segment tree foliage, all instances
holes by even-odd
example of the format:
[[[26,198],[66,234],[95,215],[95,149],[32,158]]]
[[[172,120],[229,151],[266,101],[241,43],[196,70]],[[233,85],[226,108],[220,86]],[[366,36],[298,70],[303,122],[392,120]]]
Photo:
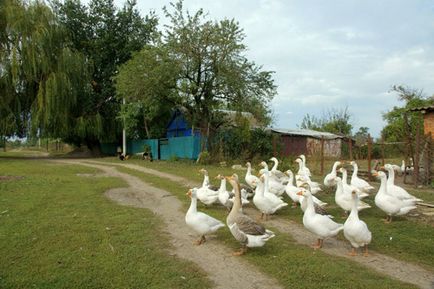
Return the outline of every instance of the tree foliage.
[[[77,108],[79,97],[89,91],[87,62],[83,55],[68,46],[68,42],[65,39],[66,33],[49,7],[42,2],[24,2],[16,0],[7,0],[0,3],[2,18],[1,26],[2,31],[0,72],[1,104],[1,112],[0,121],[3,135],[9,136],[14,134],[22,136],[32,128],[34,132],[40,129],[45,136],[64,136],[66,131],[74,131],[76,123],[72,112]]]
[[[353,126],[351,123],[351,117],[347,107],[344,109],[332,109],[325,112],[321,118],[308,114],[305,115],[300,125],[300,128],[305,129],[310,129],[320,131],[328,132],[337,134],[349,136],[351,133]]]
[[[170,5],[172,10],[164,9],[165,15],[171,22],[166,28],[160,41],[153,47],[147,47],[120,69],[119,75],[116,79],[118,92],[123,96],[131,95],[133,99],[153,106],[164,105],[176,105],[184,108],[187,117],[195,127],[205,129],[221,119],[217,111],[222,108],[240,111],[250,111],[263,124],[269,123],[269,103],[276,92],[271,71],[263,71],[261,67],[250,61],[245,57],[246,47],[243,42],[245,36],[238,23],[233,20],[210,21],[206,19],[202,9],[193,14],[184,11],[182,1]],[[153,118],[152,112],[149,112],[149,119]]]
[[[404,106],[400,107],[395,106],[389,111],[382,115],[387,124],[382,130],[381,134],[385,141],[393,142],[412,141],[416,135],[417,127],[419,127],[421,133],[423,128],[423,118],[420,112],[410,111],[413,108],[430,105],[434,105],[434,97],[426,97],[421,90],[401,85],[392,86],[391,91],[396,92],[399,100],[404,102]]]
[[[53,6],[61,22],[66,28],[74,48],[84,54],[91,65],[91,89],[81,102],[80,110],[78,114],[84,135],[71,135],[70,139],[78,138],[75,142],[97,143],[101,140],[106,141],[114,141],[119,135],[121,123],[116,116],[120,111],[120,100],[115,97],[115,90],[112,78],[117,74],[118,66],[130,59],[133,52],[139,50],[153,39],[156,32],[157,18],[152,14],[142,18],[135,7],[136,1],[127,1],[121,10],[116,9],[113,0],[92,0],[87,7],[83,5],[77,0],[67,0],[63,2],[55,1]],[[98,120],[96,127],[94,120]]]

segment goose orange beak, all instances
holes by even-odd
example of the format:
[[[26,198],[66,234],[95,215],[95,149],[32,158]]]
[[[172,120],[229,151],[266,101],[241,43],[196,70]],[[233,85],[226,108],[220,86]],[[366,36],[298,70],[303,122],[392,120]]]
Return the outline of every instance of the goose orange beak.
[[[303,191],[300,191],[295,194],[301,196],[303,195]]]
[[[372,176],[378,176],[379,175],[378,172],[374,172],[373,174],[372,172]]]
[[[187,191],[189,192],[186,193],[187,196],[191,198],[192,194],[192,190],[191,189]]]

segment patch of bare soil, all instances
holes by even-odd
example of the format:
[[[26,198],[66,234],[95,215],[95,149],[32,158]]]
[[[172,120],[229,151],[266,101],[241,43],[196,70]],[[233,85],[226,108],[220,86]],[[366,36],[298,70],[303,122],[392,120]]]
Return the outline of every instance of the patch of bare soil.
[[[193,241],[199,236],[191,236],[192,231],[185,225],[184,218],[184,212],[181,211],[182,204],[179,200],[168,192],[154,187],[142,181],[138,178],[118,171],[112,166],[109,166],[105,163],[97,164],[75,160],[59,160],[59,162],[73,163],[88,166],[102,170],[107,175],[124,179],[128,184],[129,188],[119,188],[110,190],[105,193],[107,197],[123,205],[149,209],[162,218],[165,223],[165,231],[170,235],[173,248],[169,248],[170,253],[177,255],[181,258],[189,260],[197,264],[206,272],[208,276],[215,284],[215,288],[238,288],[242,289],[263,288],[281,288],[277,281],[265,275],[256,268],[241,258],[232,256],[230,250],[226,247],[216,242],[210,237],[204,245],[198,246],[193,245]]]
[[[6,175],[4,176],[0,175],[0,181],[18,180],[25,178],[22,176],[10,176]]]
[[[370,256],[366,257],[360,256],[355,257],[349,256],[350,246],[347,242],[341,241],[333,238],[324,241],[324,245],[323,252],[332,255],[346,258],[358,263],[362,264],[383,274],[399,280],[419,286],[420,288],[433,289],[434,273],[414,264],[398,260],[394,258],[370,250]],[[272,226],[283,232],[289,233],[298,243],[309,246],[316,241],[316,237],[301,225],[295,222],[276,217],[266,222]],[[199,186],[201,185],[185,178],[151,169],[132,164],[115,164],[140,171],[149,174],[159,176],[189,187]],[[245,213],[255,218],[258,216],[258,211],[252,208],[246,208]],[[101,162],[93,161],[91,163],[106,164]]]

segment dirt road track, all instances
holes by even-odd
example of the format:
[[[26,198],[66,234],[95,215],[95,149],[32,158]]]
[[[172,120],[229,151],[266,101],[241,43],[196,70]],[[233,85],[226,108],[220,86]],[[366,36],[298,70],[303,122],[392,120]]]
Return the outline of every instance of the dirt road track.
[[[98,168],[107,173],[110,169],[110,173],[127,180],[134,192],[123,189],[116,189],[108,193],[109,197],[125,205],[144,207],[154,209],[159,206],[163,206],[164,211],[177,211],[179,216],[167,216],[170,223],[181,220],[182,225],[179,224],[175,225],[181,228],[175,228],[182,231],[178,234],[186,234],[178,238],[189,240],[182,240],[182,245],[178,244],[174,244],[176,248],[185,247],[188,249],[188,253],[176,252],[180,257],[192,260],[187,257],[192,253],[191,246],[191,237],[185,238],[190,232],[183,222],[185,218],[179,210],[180,206],[180,202],[173,197],[168,205],[166,201],[161,202],[161,196],[172,196],[168,192],[155,188],[145,184],[146,189],[143,192],[143,185],[138,185],[137,182],[143,182],[138,179],[127,174],[120,173],[111,167],[118,165],[145,173],[168,179],[181,185],[189,187],[200,186],[200,184],[179,176],[132,164],[109,164],[104,162],[94,161],[73,161],[78,163]],[[350,249],[348,243],[335,239],[329,239],[324,242],[325,246],[322,250],[326,253],[332,255],[346,258],[364,265],[390,277],[416,285],[421,288],[428,289],[433,289],[434,273],[414,264],[398,260],[383,254],[371,251],[369,257],[352,257],[347,254]],[[299,243],[305,245],[311,245],[316,240],[314,235],[309,232],[301,225],[292,221],[275,217],[267,222],[268,223],[282,232],[288,232]],[[231,259],[234,263],[239,261],[229,257],[230,252],[223,248],[218,248],[217,254],[211,254],[216,256],[223,263],[223,267],[227,266],[227,261]],[[209,242],[205,246],[197,248],[197,251],[205,256],[210,255],[214,250],[214,246],[219,247],[215,243]],[[263,276],[259,278],[263,287],[265,284],[278,283]],[[247,208],[246,213],[252,216],[258,215],[256,210],[252,208]],[[257,288],[252,285],[257,283],[253,282],[245,287],[246,284],[237,288]],[[151,194],[158,202],[147,200],[146,195]],[[208,261],[206,261],[201,264],[197,262],[201,267],[205,269],[203,266],[209,266]],[[244,261],[242,266],[249,266]],[[209,276],[212,280],[216,281],[213,276]],[[140,187],[140,192],[134,191]],[[251,278],[243,278],[248,281]],[[216,282],[218,289],[220,285]],[[240,265],[233,264],[235,267]]]

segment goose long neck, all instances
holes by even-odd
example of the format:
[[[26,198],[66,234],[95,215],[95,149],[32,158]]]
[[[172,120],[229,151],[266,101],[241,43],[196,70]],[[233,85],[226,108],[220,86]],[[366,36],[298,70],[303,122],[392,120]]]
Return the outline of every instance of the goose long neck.
[[[247,163],[247,175],[251,175],[251,164],[249,163]]]
[[[222,177],[220,186],[219,190],[222,191],[226,191],[226,180],[227,179],[223,178]]]
[[[345,184],[349,183],[347,181],[347,172],[344,168],[344,170],[342,170],[342,182]]]
[[[356,177],[358,173],[358,168],[357,164],[354,163],[353,166],[353,172],[352,177]]]
[[[278,160],[277,159],[273,159],[274,164],[271,170],[274,171],[276,171],[278,166]]]
[[[335,162],[332,168],[332,173],[336,174],[337,166],[340,164],[337,162]]]
[[[268,172],[265,172],[264,175],[264,191],[267,191],[268,193],[269,189],[269,177]]]
[[[239,212],[241,208],[241,197],[240,188],[238,184],[236,182],[234,185],[233,183],[233,188],[235,196],[233,206],[231,211],[230,214],[232,214],[235,212]]]
[[[257,195],[262,196],[264,195],[264,183],[260,181],[259,182],[255,190],[255,194],[259,194]]]
[[[336,179],[337,187],[336,194],[342,194],[343,192],[343,184],[342,180],[338,179]]]
[[[209,176],[206,172],[204,175],[204,179],[202,185],[202,187],[205,187],[209,185]]]
[[[289,178],[288,185],[289,183],[292,187],[294,184],[294,177],[293,172],[289,170],[288,172],[289,176]]]
[[[310,194],[306,196],[307,205],[306,212],[306,213],[311,214],[315,214],[314,204],[313,200],[312,195],[310,195]]]
[[[358,205],[359,201],[358,198],[355,198],[352,203],[351,212],[349,216],[349,217],[357,220],[359,219],[358,214]]]
[[[193,213],[197,212],[197,198],[192,196],[191,199],[191,203],[188,211],[189,213]]]
[[[394,183],[394,177],[395,177],[394,173],[394,169],[391,167],[390,167],[386,170],[388,170],[388,174],[390,174],[388,176],[387,183],[393,185]]]
[[[382,176],[380,179],[380,187],[378,193],[379,194],[386,194],[387,192],[387,180],[385,176]]]

